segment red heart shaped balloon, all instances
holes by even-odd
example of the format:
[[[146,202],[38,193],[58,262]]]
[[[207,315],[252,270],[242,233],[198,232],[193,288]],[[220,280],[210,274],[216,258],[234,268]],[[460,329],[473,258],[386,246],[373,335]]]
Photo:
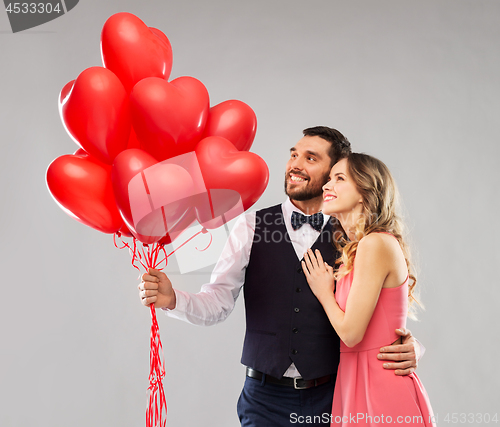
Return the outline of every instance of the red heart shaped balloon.
[[[169,242],[194,221],[193,202],[188,198],[193,195],[194,190],[193,181],[188,171],[176,163],[157,162],[151,155],[140,149],[128,149],[117,156],[113,165],[112,178],[114,191],[118,207],[127,226],[137,239],[145,243],[152,243],[158,241]]]
[[[138,149],[142,149],[141,143],[140,143],[134,130],[132,126],[130,135],[129,140],[127,147],[127,149],[137,148]]]
[[[254,153],[239,150],[227,139],[220,137],[209,137],[200,141],[195,150],[205,184],[210,196],[210,206],[204,205],[197,205],[197,215],[199,222],[207,228],[215,228],[235,217],[253,205],[263,193],[268,184],[269,174],[268,168],[263,159]]]
[[[78,155],[66,155],[56,158],[48,167],[46,178],[49,191],[58,204],[71,216],[84,224],[104,233],[115,233],[124,225],[116,205],[111,182],[111,167],[100,162],[83,152],[78,152]]]
[[[158,162],[152,156],[140,149],[128,149],[119,154],[115,160],[112,170],[111,178],[117,206],[129,230],[134,231],[133,222],[128,190],[128,185],[131,179],[149,167]]]
[[[142,147],[159,161],[192,151],[201,138],[207,119],[209,108],[209,94],[202,82],[192,77],[180,77],[170,82],[157,78],[146,78],[137,83],[130,96],[133,126]]]
[[[248,151],[252,144],[256,133],[257,125],[257,119],[253,110],[246,104],[237,100],[228,100],[214,106],[210,109],[206,126],[203,134],[203,138],[211,136],[219,136],[228,139],[239,151]]]
[[[67,98],[71,92],[72,89],[76,80],[71,80],[73,81],[68,82],[62,89],[60,93],[59,100],[59,109],[61,109],[62,105],[66,102]]]
[[[103,26],[101,37],[101,44],[102,58],[104,66],[115,73],[124,85],[127,92],[131,91],[136,83],[147,77],[157,77],[168,80],[172,66],[172,49],[168,38],[159,30],[147,27],[145,23],[133,14],[123,12],[111,16]]]
[[[89,155],[86,151],[81,148],[80,148],[74,152],[73,155],[79,157],[85,157],[85,158],[89,157]]]
[[[60,94],[60,114],[67,131],[77,144],[92,156],[104,163],[111,164],[115,156],[127,147],[131,127],[129,103],[127,93],[118,78],[110,71],[101,67],[92,67],[83,71],[76,80],[65,85]]]

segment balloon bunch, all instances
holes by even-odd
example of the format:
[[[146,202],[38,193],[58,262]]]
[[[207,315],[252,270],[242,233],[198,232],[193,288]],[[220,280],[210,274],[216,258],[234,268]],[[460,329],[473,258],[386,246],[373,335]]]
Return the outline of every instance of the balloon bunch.
[[[231,220],[254,204],[262,194],[268,184],[268,167],[260,157],[249,151],[256,133],[256,116],[252,109],[242,101],[230,100],[210,107],[209,94],[203,83],[192,77],[185,76],[169,81],[172,64],[172,50],[169,40],[160,30],[149,27],[137,17],[128,13],[118,13],[109,18],[102,29],[101,48],[103,67],[90,67],[64,86],[59,96],[59,109],[62,121],[68,133],[80,148],[74,154],[57,157],[47,169],[47,183],[50,193],[63,210],[80,222],[101,232],[113,234],[131,251],[133,265],[140,264],[144,269],[157,268],[168,258],[164,246],[172,242],[195,221],[202,225],[204,233]],[[151,307],[152,323],[151,344],[150,402],[147,414],[147,426],[164,425],[163,412],[166,408],[161,381],[165,372],[159,354],[161,346],[154,308]],[[131,244],[124,237],[132,238]]]

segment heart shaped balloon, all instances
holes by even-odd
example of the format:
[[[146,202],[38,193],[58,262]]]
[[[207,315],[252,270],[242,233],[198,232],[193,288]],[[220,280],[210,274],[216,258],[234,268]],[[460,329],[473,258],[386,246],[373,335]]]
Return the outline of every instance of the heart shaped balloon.
[[[120,229],[116,232],[117,234],[122,235],[126,237],[133,237],[133,236],[127,227],[123,222],[122,225]],[[75,156],[83,158],[87,158],[92,159],[87,152],[80,148],[72,154]],[[107,168],[108,172],[110,171],[110,167],[99,162],[98,163]],[[94,159],[93,159],[96,163],[98,161]],[[108,181],[108,183],[110,179],[109,177]]]
[[[66,102],[67,98],[71,92],[72,89],[76,80],[71,80],[73,81],[68,82],[62,89],[59,96],[59,109],[61,109],[62,105]]]
[[[115,195],[119,209],[128,228],[137,239],[144,243],[152,243],[160,240],[164,242],[173,240],[173,232],[176,236],[194,221],[193,203],[190,199],[194,191],[193,181],[188,171],[180,165],[174,163],[158,162],[150,155],[141,149],[128,149],[117,156],[113,165],[112,180]]]
[[[254,153],[239,150],[227,139],[220,137],[209,137],[200,141],[195,150],[199,164],[210,199],[210,205],[197,205],[197,220],[207,228],[215,228],[235,217],[252,206],[262,194],[267,186],[269,177],[268,168],[264,160]]]
[[[201,138],[207,120],[209,108],[209,95],[204,85],[197,79],[188,76],[178,78],[170,82],[154,77],[144,79],[137,83],[130,96],[133,126],[143,149],[160,161],[192,151]]]
[[[101,44],[102,58],[104,66],[115,73],[123,84],[127,92],[131,91],[136,83],[147,77],[157,77],[168,80],[172,66],[172,50],[169,40],[160,30],[147,27],[145,23],[133,14],[123,12],[112,15],[103,26],[101,37]]]
[[[142,149],[141,143],[140,143],[134,130],[132,126],[127,148],[128,149],[136,148],[138,149]]]
[[[77,144],[92,156],[104,163],[111,164],[116,155],[127,147],[131,128],[129,103],[127,93],[118,78],[110,71],[101,67],[92,67],[83,71],[76,80],[65,85],[60,94],[60,114],[67,131]]]
[[[257,121],[255,113],[248,105],[241,101],[235,100],[229,100],[221,103],[210,108],[207,123],[203,134],[203,138],[211,136],[219,136],[228,139],[239,151],[248,151],[252,144],[256,133],[257,125]]]
[[[116,205],[111,182],[111,167],[96,160],[84,152],[79,150],[77,155],[65,155],[57,158],[49,165],[46,176],[47,183],[50,193],[59,205],[71,216],[84,224],[104,233],[115,233],[124,225]]]

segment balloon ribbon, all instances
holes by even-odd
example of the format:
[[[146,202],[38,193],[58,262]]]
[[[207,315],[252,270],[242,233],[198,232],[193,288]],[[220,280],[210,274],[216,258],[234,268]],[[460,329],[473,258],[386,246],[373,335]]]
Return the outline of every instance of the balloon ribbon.
[[[148,389],[149,393],[149,397],[148,406],[146,410],[146,427],[166,427],[167,408],[165,394],[163,386],[163,380],[165,376],[165,366],[163,350],[154,304],[150,305],[151,320],[150,345],[150,362],[149,385]],[[150,245],[144,244],[140,246],[134,237],[132,245],[124,241],[120,234],[114,234],[114,246],[120,249],[128,248],[132,258],[132,265],[141,272],[138,263],[147,273],[150,268],[162,270],[167,264],[168,257],[165,251],[164,246],[156,243]],[[120,246],[117,244],[116,237],[120,238],[121,242]],[[162,262],[166,265],[161,266]]]
[[[151,317],[150,350],[149,397],[148,406],[146,410],[146,427],[166,427],[167,408],[165,395],[163,385],[163,380],[165,376],[165,366],[163,349],[154,304],[150,304]],[[132,258],[132,265],[140,272],[142,271],[137,264],[140,264],[147,273],[150,268],[161,270],[167,266],[169,256],[173,254],[175,250],[167,255],[164,245],[157,243],[140,245],[135,237],[132,244],[124,241],[120,233],[116,233],[113,237],[114,245],[119,249],[128,248]],[[176,250],[183,246],[199,234],[206,234],[208,231],[204,229],[194,235],[176,249]],[[203,249],[196,249],[202,251],[206,250],[210,245],[212,241],[212,236],[210,233],[210,241],[207,247]],[[121,241],[120,247],[117,242],[117,236]]]

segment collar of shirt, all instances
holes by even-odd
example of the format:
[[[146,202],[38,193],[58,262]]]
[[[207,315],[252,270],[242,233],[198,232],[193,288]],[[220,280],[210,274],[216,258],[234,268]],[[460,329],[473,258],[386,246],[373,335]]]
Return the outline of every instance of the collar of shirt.
[[[294,211],[298,212],[302,214],[307,215],[296,207],[291,201],[289,197],[288,197],[282,205],[282,209],[285,220],[287,226],[287,230],[291,228],[295,232],[291,226],[291,216]],[[330,218],[330,215],[323,214],[323,228],[327,223]],[[305,226],[313,231],[318,235],[320,233],[313,229],[309,224],[305,224]],[[305,227],[300,227],[303,228]]]
[[[305,214],[299,209],[287,198],[285,202],[282,205],[282,210],[287,231],[297,256],[300,261],[303,257],[304,253],[312,246],[317,239],[320,233],[312,228],[309,224],[305,224],[297,230],[294,230],[291,225],[291,218],[292,212],[296,211],[302,214]],[[324,219],[323,228],[331,216],[324,215]]]

